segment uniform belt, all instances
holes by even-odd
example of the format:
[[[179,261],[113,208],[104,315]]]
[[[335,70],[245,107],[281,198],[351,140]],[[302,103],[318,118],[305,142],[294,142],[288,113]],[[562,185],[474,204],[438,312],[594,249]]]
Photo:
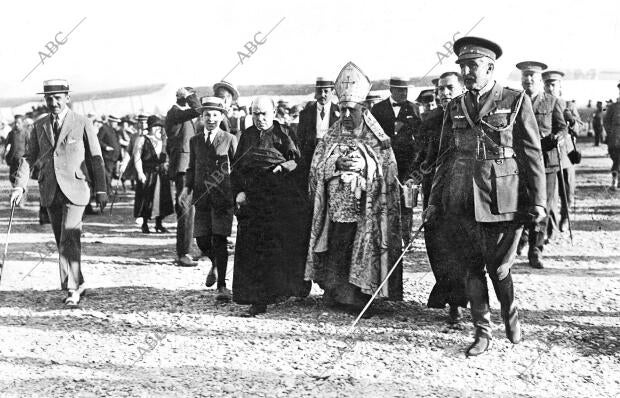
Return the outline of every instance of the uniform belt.
[[[514,151],[511,147],[507,147],[503,146],[494,148],[490,148],[483,146],[478,146],[476,153],[476,160],[480,161],[487,160],[498,160],[512,158],[514,157]]]

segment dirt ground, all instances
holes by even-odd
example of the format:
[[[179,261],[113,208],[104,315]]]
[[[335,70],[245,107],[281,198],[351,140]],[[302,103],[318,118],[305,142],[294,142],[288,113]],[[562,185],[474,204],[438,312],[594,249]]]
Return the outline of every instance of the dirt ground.
[[[243,306],[214,303],[214,290],[203,287],[209,264],[206,259],[196,268],[174,267],[174,215],[165,221],[172,233],[143,235],[131,217],[132,191],[126,191],[115,204],[112,216],[88,216],[85,220],[83,243],[83,269],[89,290],[79,309],[64,309],[59,285],[57,259],[50,226],[38,226],[36,182],[32,182],[32,196],[25,209],[17,209],[0,291],[0,396],[90,396],[319,397],[481,397],[486,396],[547,397],[620,396],[620,193],[608,190],[610,163],[605,146],[596,148],[589,142],[579,144],[585,157],[577,170],[578,189],[573,217],[574,245],[565,233],[545,249],[545,270],[530,269],[526,257],[519,257],[513,269],[525,338],[520,345],[511,345],[504,336],[496,300],[491,301],[496,329],[490,352],[480,357],[467,359],[463,353],[472,340],[473,331],[468,314],[461,330],[446,327],[446,311],[426,309],[426,300],[434,282],[421,237],[405,258],[405,302],[382,306],[383,313],[362,322],[351,336],[346,333],[354,317],[325,308],[316,285],[311,296],[300,302],[289,301],[269,307],[267,314],[250,319],[237,316]],[[6,166],[2,170],[2,202],[0,206],[0,230],[3,248],[8,220]]]

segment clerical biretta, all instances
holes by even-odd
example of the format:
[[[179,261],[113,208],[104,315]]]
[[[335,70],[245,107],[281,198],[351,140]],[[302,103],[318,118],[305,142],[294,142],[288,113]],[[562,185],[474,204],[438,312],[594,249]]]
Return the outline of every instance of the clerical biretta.
[[[309,181],[309,194],[313,207],[311,234],[305,274],[306,280],[315,280],[323,290],[326,304],[348,310],[357,311],[366,304],[369,298],[376,290],[400,255],[402,248],[400,221],[400,202],[396,163],[390,140],[364,104],[371,85],[369,78],[354,64],[349,62],[341,71],[335,84],[341,115],[317,146],[312,160]],[[402,301],[402,267],[400,264],[378,296]]]

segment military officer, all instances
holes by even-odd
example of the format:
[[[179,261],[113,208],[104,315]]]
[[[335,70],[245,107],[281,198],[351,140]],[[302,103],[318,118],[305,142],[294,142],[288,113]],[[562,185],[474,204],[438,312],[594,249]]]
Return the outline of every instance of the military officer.
[[[535,115],[539,130],[545,168],[545,176],[547,201],[546,206],[547,214],[551,214],[557,205],[553,200],[556,196],[557,186],[557,173],[560,169],[559,164],[559,158],[557,149],[558,139],[565,137],[567,130],[567,126],[563,116],[563,112],[560,101],[552,95],[543,91],[541,72],[548,68],[544,63],[533,61],[526,61],[516,64],[522,75],[521,80],[523,89],[532,102],[532,107]],[[530,265],[534,268],[543,268],[542,255],[547,227],[550,220],[548,216],[537,225],[529,224],[525,226],[520,246],[529,243],[528,258]]]
[[[521,217],[524,212],[536,223],[544,219],[546,200],[544,167],[538,129],[530,98],[522,91],[505,88],[493,79],[495,63],[502,53],[500,46],[483,38],[467,36],[457,40],[453,46],[468,92],[454,99],[446,108],[439,152],[448,151],[449,155],[439,157],[428,207],[422,216],[426,225],[432,226],[440,215],[450,217],[454,226],[460,232],[453,235],[451,241],[455,250],[468,268],[467,295],[476,332],[474,341],[467,351],[468,356],[480,355],[489,349],[491,337],[491,324],[489,298],[484,269],[488,272],[500,304],[507,338],[515,345],[521,341],[521,330],[514,298],[514,288],[510,270],[513,263],[522,228]]]
[[[575,186],[575,169],[568,155],[575,147],[569,131],[579,123],[574,117],[572,112],[568,109],[566,103],[561,97],[561,84],[564,73],[560,71],[545,71],[542,75],[545,86],[545,92],[556,97],[563,112],[563,116],[567,125],[566,133],[559,137],[555,150],[558,154],[559,158],[559,165],[562,170],[557,172],[558,188],[555,193],[553,201],[556,205],[550,211],[548,210],[550,221],[548,224],[547,236],[547,240],[551,240],[556,229],[563,231],[566,229],[568,222],[568,213],[573,201]],[[560,210],[558,215],[557,204],[558,193],[560,200]]]
[[[49,114],[37,120],[30,134],[29,144],[25,157],[21,158],[10,201],[19,204],[26,187],[32,168],[37,167],[39,171],[40,204],[47,209],[58,249],[61,286],[68,294],[64,302],[67,306],[78,306],[84,289],[84,280],[81,270],[81,240],[82,218],[90,197],[89,181],[93,184],[97,203],[104,209],[107,202],[105,170],[100,147],[96,132],[90,120],[73,112],[67,105],[70,99],[68,82],[63,79],[45,80],[43,93]],[[92,174],[87,166],[92,166]]]
[[[417,133],[421,122],[415,112],[413,103],[407,100],[408,90],[408,79],[395,76],[389,80],[390,97],[374,105],[371,112],[386,134],[390,137],[397,164],[400,184],[404,184],[409,177],[416,154],[421,148],[417,147],[414,141],[414,137]],[[406,247],[410,241],[412,222],[412,208],[405,207],[405,201],[401,199],[401,220],[403,241]]]

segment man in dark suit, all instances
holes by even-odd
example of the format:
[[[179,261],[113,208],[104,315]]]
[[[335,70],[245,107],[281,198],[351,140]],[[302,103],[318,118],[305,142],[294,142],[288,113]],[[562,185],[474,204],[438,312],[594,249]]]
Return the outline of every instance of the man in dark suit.
[[[177,257],[176,265],[188,267],[196,266],[197,262],[192,259],[190,255],[191,241],[193,233],[194,207],[185,205],[182,201],[179,201],[179,196],[184,186],[184,177],[189,164],[189,142],[196,132],[192,120],[199,116],[198,108],[200,104],[198,98],[191,87],[181,87],[176,94],[176,102],[168,112],[166,116],[165,127],[167,138],[166,150],[169,157],[169,178],[174,181],[176,190],[176,198],[175,209],[177,217],[176,245]]]
[[[433,226],[426,225],[424,229],[424,236],[427,254],[436,282],[429,296],[427,304],[428,308],[443,308],[449,304],[449,323],[456,324],[460,322],[462,318],[460,307],[467,308],[466,287],[466,272],[458,252],[453,245],[446,245],[457,231],[453,228],[453,220],[448,217],[439,217]],[[415,161],[411,178],[407,183],[408,186],[421,184],[423,196],[423,209],[427,209],[437,160],[446,154],[438,154],[441,133],[444,117],[444,111],[452,99],[462,94],[464,89],[462,76],[456,72],[444,72],[437,82],[437,96],[439,100],[439,107],[427,113],[425,118],[420,127],[420,132],[416,138],[425,148]]]
[[[559,164],[559,158],[557,149],[558,139],[565,139],[567,132],[567,127],[560,102],[556,97],[543,91],[541,72],[547,68],[545,64],[534,61],[524,61],[515,65],[522,73],[522,86],[532,102],[532,108],[535,115],[539,131],[545,168],[546,194],[547,198],[546,207],[547,216],[537,225],[529,224],[525,226],[520,242],[520,247],[529,242],[528,258],[530,265],[534,268],[543,268],[542,257],[546,234],[550,220],[549,215],[556,211],[557,204],[555,200],[557,187],[557,173],[560,169]]]
[[[28,149],[25,157],[21,160],[11,196],[11,204],[18,204],[25,190],[32,168],[36,167],[40,170],[38,177],[41,205],[46,208],[50,218],[59,253],[60,276],[62,289],[69,292],[64,304],[76,307],[80,301],[84,280],[81,270],[81,232],[84,209],[90,198],[89,182],[93,183],[97,203],[104,209],[107,202],[104,165],[97,136],[92,124],[88,119],[75,113],[68,108],[69,96],[69,86],[66,80],[56,79],[44,81],[44,97],[50,114],[36,122],[30,136]],[[93,172],[90,176],[88,165]]]
[[[412,173],[411,169],[417,154],[423,149],[417,147],[414,138],[418,132],[421,122],[414,110],[414,104],[407,100],[408,88],[408,80],[400,77],[392,77],[389,82],[390,92],[390,97],[378,103],[373,107],[371,112],[386,134],[390,137],[397,164],[399,181],[403,185]],[[406,206],[405,201],[401,199],[401,221],[403,242],[407,247],[410,241],[412,224],[412,208]]]
[[[338,108],[332,103],[332,99],[334,87],[334,81],[321,77],[317,77],[315,87],[315,101],[310,102],[306,106],[300,113],[297,131],[297,142],[295,142],[301,154],[300,162],[297,172],[299,175],[300,187],[303,191],[307,190],[307,186],[310,169],[310,165],[318,140],[322,139],[332,125],[338,120],[339,116]]]
[[[112,180],[116,167],[117,162],[120,160],[121,149],[119,143],[117,130],[120,119],[112,115],[109,115],[106,121],[99,130],[98,135],[98,139],[100,144],[106,172],[106,183],[108,196],[112,191]]]
[[[521,341],[521,331],[510,270],[514,260],[522,229],[522,218],[529,217],[529,222],[538,223],[545,217],[546,194],[545,189],[545,173],[538,129],[530,98],[524,92],[505,88],[493,80],[495,62],[502,54],[501,48],[489,40],[468,36],[457,39],[453,46],[468,91],[450,102],[446,110],[442,129],[439,152],[448,154],[438,158],[429,204],[422,217],[426,225],[433,226],[439,216],[450,217],[457,232],[452,235],[450,243],[467,268],[467,294],[470,304],[472,318],[476,332],[474,341],[467,351],[468,356],[480,355],[488,350],[491,338],[491,326],[489,298],[485,272],[486,268],[501,306],[501,312],[507,337],[514,345]]]
[[[226,286],[226,274],[228,258],[227,237],[231,235],[234,204],[230,180],[231,165],[234,157],[237,143],[235,136],[222,130],[219,126],[225,114],[224,102],[219,97],[202,97],[201,102],[201,108],[204,130],[190,139],[190,158],[185,180],[185,185],[180,197],[180,201],[187,201],[188,195],[192,193],[192,201],[196,209],[194,223],[194,237],[199,248],[210,258],[212,265],[206,280],[206,286],[211,287],[217,281],[217,290],[216,301],[231,301],[231,292]]]

